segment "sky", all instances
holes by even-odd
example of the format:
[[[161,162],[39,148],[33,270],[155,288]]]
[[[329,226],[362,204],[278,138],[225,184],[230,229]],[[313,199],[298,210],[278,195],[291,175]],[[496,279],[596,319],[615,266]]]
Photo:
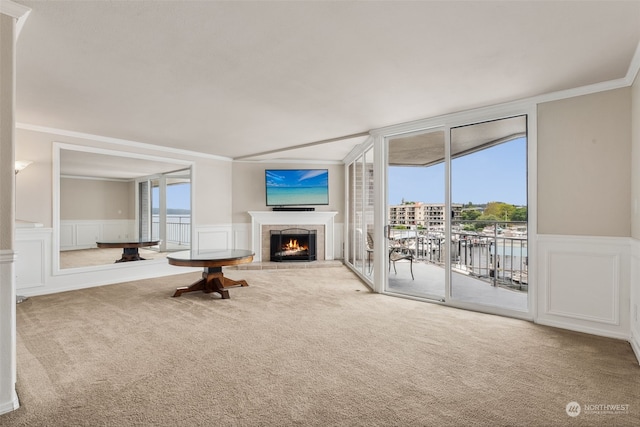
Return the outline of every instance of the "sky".
[[[190,184],[186,184],[181,184],[167,185],[167,209],[191,209],[190,200]],[[159,191],[158,187],[153,187],[152,202],[152,208],[159,208]]]
[[[452,203],[472,203],[480,204],[492,201],[499,201],[519,206],[526,205],[526,139],[520,138],[453,160],[451,168],[452,182]],[[388,183],[389,205],[401,204],[402,200],[429,203],[444,203],[444,163],[429,167],[389,167]]]

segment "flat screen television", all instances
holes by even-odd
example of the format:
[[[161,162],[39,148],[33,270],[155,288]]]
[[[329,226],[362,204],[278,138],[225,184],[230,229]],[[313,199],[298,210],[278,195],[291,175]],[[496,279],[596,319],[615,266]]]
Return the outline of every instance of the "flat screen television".
[[[267,169],[265,172],[266,194],[266,206],[273,206],[325,205],[329,205],[329,196],[328,173],[328,169]]]

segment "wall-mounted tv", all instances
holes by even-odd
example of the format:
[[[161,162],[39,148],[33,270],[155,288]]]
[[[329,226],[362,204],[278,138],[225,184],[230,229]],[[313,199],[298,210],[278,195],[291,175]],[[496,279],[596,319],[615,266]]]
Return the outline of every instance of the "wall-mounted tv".
[[[328,173],[328,169],[267,169],[265,172],[266,194],[266,206],[329,205],[329,194]]]

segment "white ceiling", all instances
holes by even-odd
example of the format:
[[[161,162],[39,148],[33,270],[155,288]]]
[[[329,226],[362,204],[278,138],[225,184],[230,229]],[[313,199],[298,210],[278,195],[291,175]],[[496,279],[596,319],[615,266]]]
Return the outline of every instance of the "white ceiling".
[[[95,178],[124,180],[128,181],[136,178],[143,177],[182,170],[189,167],[188,165],[146,158],[126,157],[102,153],[65,149],[61,149],[59,159],[60,176],[65,177]]]
[[[177,1],[16,1],[33,9],[18,39],[17,64],[17,122],[178,148],[233,158],[247,156],[359,133],[389,125],[607,81],[625,77],[640,38],[640,1],[560,2],[524,1],[511,2],[401,1],[360,2]],[[364,136],[291,151],[258,155],[252,159],[341,160]]]

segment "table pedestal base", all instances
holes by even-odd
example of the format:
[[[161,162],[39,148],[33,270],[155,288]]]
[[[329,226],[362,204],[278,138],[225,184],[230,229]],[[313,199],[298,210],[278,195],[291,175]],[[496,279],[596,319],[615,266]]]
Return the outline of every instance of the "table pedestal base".
[[[141,260],[145,260],[144,258],[140,257],[138,248],[137,247],[135,248],[123,248],[123,253],[121,259],[115,261],[116,263],[123,262],[136,261]]]
[[[215,292],[220,294],[222,299],[228,299],[229,297],[228,291],[224,288],[235,286],[248,286],[248,283],[244,280],[237,281],[224,277],[222,271],[222,267],[205,267],[201,279],[189,286],[177,288],[173,296],[174,297],[178,297],[184,293],[196,291],[201,291],[205,293],[210,293]]]

